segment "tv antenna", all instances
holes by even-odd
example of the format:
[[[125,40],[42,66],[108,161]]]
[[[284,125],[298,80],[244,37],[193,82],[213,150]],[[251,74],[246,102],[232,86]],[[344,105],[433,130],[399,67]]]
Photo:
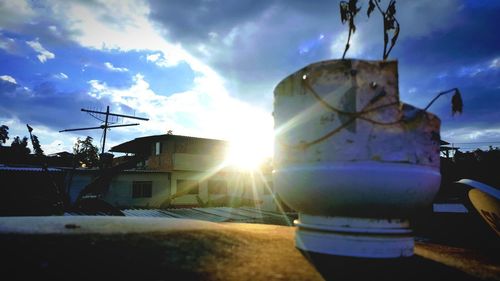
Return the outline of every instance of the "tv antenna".
[[[102,150],[101,154],[104,154],[105,146],[106,141],[107,129],[112,128],[121,127],[141,125],[138,123],[125,124],[115,125],[110,125],[111,121],[109,119],[110,115],[118,118],[128,118],[140,120],[149,121],[149,119],[147,118],[133,116],[113,113],[110,113],[108,105],[106,111],[107,112],[103,112],[94,110],[84,109],[82,107],[81,111],[89,113],[90,115],[99,120],[104,122],[104,124],[100,126],[83,128],[67,129],[59,131],[60,132],[78,131],[82,130],[86,130],[103,129],[103,133]],[[105,115],[104,121],[93,114],[98,114]]]

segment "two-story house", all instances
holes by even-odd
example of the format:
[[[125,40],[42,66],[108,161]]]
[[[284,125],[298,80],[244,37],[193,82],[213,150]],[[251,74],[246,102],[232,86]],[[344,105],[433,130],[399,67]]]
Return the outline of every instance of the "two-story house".
[[[273,200],[272,181],[270,171],[253,173],[236,169],[227,165],[226,158],[229,143],[221,140],[185,136],[169,134],[152,136],[142,137],[114,146],[110,151],[137,155],[143,155],[146,160],[138,164],[136,168],[124,171],[112,180],[109,190],[104,199],[111,204],[122,207],[182,207],[205,206],[229,206],[252,205],[269,210],[277,210]]]

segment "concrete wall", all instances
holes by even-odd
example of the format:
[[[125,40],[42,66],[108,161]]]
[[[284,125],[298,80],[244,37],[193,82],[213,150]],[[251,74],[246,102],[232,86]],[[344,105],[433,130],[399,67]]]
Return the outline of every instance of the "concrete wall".
[[[104,199],[108,202],[116,206],[131,207],[151,207],[158,208],[170,195],[170,173],[155,173],[133,172],[125,172],[114,178],[112,181],[108,192]],[[133,182],[136,181],[152,181],[152,196],[143,198],[133,198],[132,194]]]
[[[162,203],[168,202],[168,198],[172,195],[178,193],[177,184],[178,180],[191,180],[197,182],[199,189],[197,194],[204,203],[212,202],[216,202],[224,197],[229,196],[246,200],[255,200],[259,202],[258,206],[265,210],[275,211],[277,209],[273,196],[272,178],[270,174],[261,176],[256,173],[253,176],[247,173],[231,172],[221,172],[214,174],[207,172],[192,171],[156,172],[146,172],[142,171],[132,172],[123,172],[112,180],[108,192],[103,199],[113,205],[121,207],[139,207],[160,208]],[[70,197],[73,204],[82,189],[91,182],[95,175],[89,171],[81,171],[73,175],[70,191]],[[152,181],[152,198],[132,198],[132,187],[134,181]],[[173,199],[170,203],[172,207],[193,206],[200,206],[195,194],[187,194]],[[217,180],[227,182],[227,194],[209,194],[208,186],[210,180]],[[272,192],[264,191],[269,187]]]
[[[259,202],[257,206],[265,210],[276,211],[277,207],[274,201],[273,195],[274,191],[272,184],[272,177],[270,174],[261,176],[256,173],[252,175],[248,173],[232,172],[223,172],[214,174],[189,171],[177,171],[172,172],[171,189],[172,195],[178,192],[177,184],[179,180],[191,180],[197,182],[199,189],[198,196],[204,203],[215,202],[223,197],[228,196],[240,198],[245,202],[252,200]],[[172,206],[197,206],[199,203],[195,194],[186,194],[175,198],[171,202]],[[208,187],[209,180],[218,180],[227,182],[227,194],[209,194]],[[269,188],[268,192],[265,191]]]
[[[189,171],[208,171],[218,167],[223,163],[223,159],[214,155],[202,155],[198,154],[178,153],[174,153],[173,156],[173,166],[174,170]]]

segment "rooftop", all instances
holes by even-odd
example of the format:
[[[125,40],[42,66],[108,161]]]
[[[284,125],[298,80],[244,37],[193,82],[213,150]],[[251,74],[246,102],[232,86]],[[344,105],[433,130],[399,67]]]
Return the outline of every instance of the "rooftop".
[[[185,140],[198,141],[220,143],[227,143],[227,141],[223,140],[196,137],[179,135],[167,134],[162,135],[157,135],[141,137],[123,143],[115,146],[110,149],[111,153],[112,152],[135,153],[144,152],[144,149],[149,149],[148,145],[154,142],[162,141],[171,139],[174,140]]]

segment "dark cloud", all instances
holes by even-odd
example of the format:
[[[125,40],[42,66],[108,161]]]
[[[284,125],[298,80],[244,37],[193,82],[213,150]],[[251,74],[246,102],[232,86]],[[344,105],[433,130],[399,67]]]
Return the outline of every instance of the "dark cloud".
[[[316,40],[322,34],[330,40],[334,24],[338,19],[338,4],[333,1],[311,1],[306,3],[302,1],[252,1],[151,1],[151,18],[166,31],[167,40],[177,42],[218,71],[227,81],[231,94],[241,99],[255,103],[261,102],[264,96],[268,107],[274,85],[291,71],[299,68],[313,61],[330,57],[329,43],[326,39],[301,53],[301,46],[312,40]]]
[[[162,24],[167,32],[169,39],[178,40],[184,44],[191,44],[210,39],[209,32],[217,32],[218,36],[224,36],[231,31],[232,28],[242,23],[257,17],[270,6],[272,5],[274,1],[257,1],[247,0],[231,1],[184,0],[172,1],[150,1],[151,9],[151,18],[156,21]]]
[[[45,82],[35,86],[32,90],[27,89],[21,86],[9,83],[0,79],[0,117],[7,119],[19,119],[21,123],[42,124],[56,131],[68,128],[87,126],[95,126],[95,120],[86,116],[79,110],[84,107],[103,108],[110,102],[106,100],[97,100],[83,92],[61,92],[57,91],[56,86],[51,82]]]

